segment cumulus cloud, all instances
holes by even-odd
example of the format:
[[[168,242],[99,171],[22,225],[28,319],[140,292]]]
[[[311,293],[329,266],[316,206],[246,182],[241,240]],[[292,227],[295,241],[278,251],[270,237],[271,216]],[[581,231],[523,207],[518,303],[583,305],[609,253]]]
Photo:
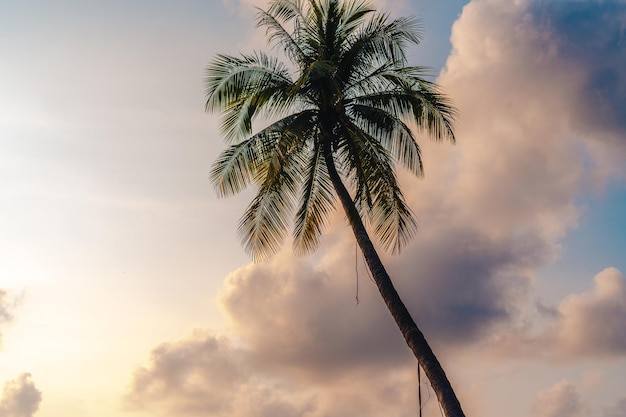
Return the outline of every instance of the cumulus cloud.
[[[596,162],[594,180],[601,183],[611,176],[625,177],[623,160],[626,155],[626,116],[622,109],[626,106],[626,56],[623,52],[626,42],[626,3],[618,0],[606,1],[593,1],[579,0],[560,2],[542,0],[530,3],[529,11],[538,25],[555,39],[555,48],[563,63],[563,71],[571,73],[576,72],[580,78],[575,99],[570,105],[574,116],[573,121],[574,127],[589,139],[586,143],[588,152]]]
[[[539,393],[532,408],[531,416],[538,417],[581,417],[586,415],[586,411],[582,403],[575,385],[566,381],[562,381]]]
[[[217,416],[268,417],[325,416],[334,417],[355,411],[366,416],[380,415],[386,409],[404,417],[408,405],[414,400],[413,395],[402,387],[414,382],[414,373],[398,370],[379,377],[370,373],[350,374],[350,378],[330,379],[304,383],[300,378],[280,372],[270,372],[256,361],[256,356],[226,338],[205,332],[197,332],[189,338],[175,343],[163,344],[153,350],[149,366],[138,369],[126,398],[126,404],[131,409],[147,409],[161,415],[203,416],[209,414]]]
[[[626,57],[623,53],[623,49],[626,45],[626,4],[622,1],[586,1],[580,0],[564,2],[556,2],[544,0],[530,3],[530,12],[539,24],[558,38],[558,53],[564,60],[581,69],[584,76],[584,82],[579,102],[580,110],[577,118],[580,127],[617,131],[622,142],[626,141],[623,133],[626,128],[626,117],[621,110],[626,102],[626,80],[623,75],[626,70]]]
[[[549,24],[566,11],[558,8],[540,8],[531,1],[508,2],[485,0],[468,4],[454,27],[452,37],[453,51],[439,80],[458,108],[460,116],[457,128],[458,143],[454,148],[423,142],[427,175],[425,182],[407,182],[407,195],[422,222],[421,233],[401,258],[386,261],[411,310],[436,342],[464,343],[482,338],[491,328],[507,323],[528,301],[535,271],[555,259],[560,250],[559,241],[577,223],[579,212],[576,201],[584,186],[604,163],[600,155],[585,154],[585,144],[595,142],[590,128],[596,133],[604,126],[591,126],[585,130],[579,117],[588,85],[598,74],[589,68],[598,64],[596,59],[573,63],[565,46],[573,29]],[[610,62],[619,58],[607,51],[605,59]]]
[[[559,305],[558,335],[562,349],[574,355],[600,355],[604,356],[621,355],[626,355],[626,285],[623,275],[616,268],[608,268],[594,277],[595,286],[590,293],[573,295],[567,298]]]
[[[31,379],[31,375],[27,373],[23,373],[16,379],[5,383],[0,401],[0,415],[4,417],[30,417],[34,416],[38,409],[42,398],[42,394],[36,387],[34,383]]]
[[[577,224],[579,213],[575,200],[592,185],[601,187],[610,176],[625,176],[626,130],[619,121],[623,111],[600,124],[602,108],[621,109],[626,106],[626,97],[620,93],[604,94],[600,87],[591,92],[591,85],[602,85],[604,72],[598,68],[623,66],[624,58],[619,43],[623,37],[623,14],[614,14],[615,5],[611,2],[563,2],[482,0],[468,3],[454,26],[451,38],[453,49],[439,80],[458,108],[457,143],[452,151],[444,146],[423,142],[427,180],[408,188],[409,200],[421,218],[422,232],[400,259],[390,261],[394,277],[404,277],[408,272],[421,282],[403,288],[417,316],[425,317],[424,327],[437,338],[463,343],[478,340],[520,319],[520,313],[531,304],[533,279],[537,270],[553,261],[559,255],[561,238]],[[617,78],[612,85],[620,86],[626,82],[626,72],[612,73]],[[588,347],[570,340],[569,346],[579,354]],[[589,19],[571,11],[579,9],[594,13],[594,18]],[[598,46],[593,53],[586,53],[581,48]],[[587,36],[580,47],[577,33]]]
[[[573,294],[566,298],[556,307],[543,306],[535,320],[535,326],[511,328],[497,335],[495,345],[500,351],[510,355],[530,356],[534,358],[540,356],[554,360],[567,361],[597,358],[614,358],[626,356],[626,283],[624,277],[620,271],[614,268],[608,268],[595,276],[593,289],[589,293]]]
[[[137,370],[133,382],[125,399],[127,405],[130,409],[141,408],[153,408],[163,415],[203,416],[208,414],[218,416],[268,416],[293,417],[305,414],[310,406],[308,402],[299,400],[297,395],[283,396],[281,387],[272,379],[264,379],[254,375],[245,363],[245,354],[227,339],[207,332],[198,331],[188,339],[175,343],[165,343],[152,350],[150,365]]]
[[[313,373],[322,379],[327,379],[359,366],[389,365],[407,358],[402,338],[369,281],[362,282],[359,296],[362,305],[355,307],[356,276],[354,266],[344,262],[335,263],[334,259],[321,259],[316,265],[305,260],[294,262],[285,256],[266,264],[249,266],[232,273],[228,278],[221,298],[224,309],[237,334],[242,336],[252,351],[252,355],[258,364],[270,368],[278,367],[291,370],[306,370],[309,374]],[[339,247],[334,247],[345,259],[351,257]],[[368,278],[361,270],[361,281]]]

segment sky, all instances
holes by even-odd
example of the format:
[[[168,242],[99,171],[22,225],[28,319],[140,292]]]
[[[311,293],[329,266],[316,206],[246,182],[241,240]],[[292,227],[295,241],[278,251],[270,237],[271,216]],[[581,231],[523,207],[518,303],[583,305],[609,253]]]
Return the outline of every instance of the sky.
[[[293,256],[289,243],[272,259],[254,265],[243,251],[235,229],[253,191],[228,199],[218,199],[208,179],[212,163],[223,148],[218,115],[204,113],[204,69],[217,53],[236,54],[270,48],[254,20],[255,6],[266,7],[265,0],[2,1],[0,5],[0,417],[168,417],[231,416],[262,417],[417,416],[417,366],[369,278],[341,212],[334,216],[318,252],[308,257]],[[382,255],[397,289],[445,368],[468,416],[553,417],[626,417],[626,340],[626,122],[626,2],[619,0],[378,0],[373,3],[393,17],[414,15],[423,19],[424,41],[410,51],[411,64],[431,66],[437,81],[458,109],[455,145],[420,138],[426,170],[423,180],[400,173],[407,199],[419,218],[420,232],[399,256]],[[440,416],[434,396],[423,379],[424,416]]]

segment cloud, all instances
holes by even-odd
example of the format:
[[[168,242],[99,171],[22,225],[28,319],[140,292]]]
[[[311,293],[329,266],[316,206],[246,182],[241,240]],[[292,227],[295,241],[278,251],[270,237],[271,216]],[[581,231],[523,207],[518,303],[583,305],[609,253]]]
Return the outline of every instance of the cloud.
[[[455,148],[423,142],[427,177],[422,183],[406,182],[408,198],[421,219],[421,233],[401,258],[386,261],[410,308],[435,342],[459,344],[480,340],[493,328],[509,322],[528,303],[535,271],[555,260],[560,250],[559,240],[577,224],[579,212],[576,199],[604,161],[601,156],[585,154],[585,143],[595,140],[580,127],[578,103],[594,73],[571,63],[559,47],[566,34],[548,27],[543,20],[534,16],[533,2],[523,1],[505,5],[502,1],[487,0],[468,4],[454,27],[452,38],[453,51],[439,80],[460,110],[457,132],[458,142]]]
[[[31,379],[31,375],[27,373],[23,373],[16,379],[5,383],[0,401],[0,414],[4,417],[30,417],[34,416],[38,409],[42,398],[41,392],[36,387],[34,383]]]
[[[228,277],[221,298],[223,307],[237,334],[241,336],[251,350],[251,355],[259,365],[271,369],[276,367],[296,371],[301,370],[325,379],[343,374],[343,370],[363,366],[398,364],[406,355],[403,340],[365,273],[361,270],[360,300],[362,304],[355,308],[356,275],[354,265],[322,257],[316,266],[308,260],[293,261],[290,255],[285,254],[271,262],[239,269]],[[340,244],[331,251],[342,254],[343,259],[351,259]]]
[[[12,317],[9,311],[10,307],[8,299],[8,293],[4,290],[0,289],[0,322],[5,322],[9,321],[13,318]]]
[[[427,336],[437,343],[445,343],[446,347],[461,346],[481,339],[494,327],[507,323],[512,320],[529,295],[531,282],[529,271],[533,264],[545,262],[551,249],[544,241],[533,236],[520,237],[515,239],[490,237],[470,227],[435,227],[427,239],[421,238],[410,248],[411,254],[391,261],[390,269],[410,310],[424,329]]]
[[[12,315],[10,311],[12,308],[14,303],[9,301],[7,291],[0,289],[0,324],[7,323],[13,319]],[[0,332],[0,350],[2,347],[2,332]]]
[[[626,417],[626,397],[623,397],[613,406],[605,410],[604,416],[607,417]]]
[[[531,415],[535,417],[561,417],[565,416],[572,417],[581,417],[585,415],[585,408],[581,402],[580,397],[574,384],[566,381],[561,381],[550,388],[539,393],[533,406]]]
[[[407,287],[403,277],[398,280],[417,317],[425,317],[423,325],[434,338],[460,344],[474,342],[501,333],[503,329],[524,320],[523,313],[532,303],[533,281],[538,270],[558,257],[561,239],[577,224],[580,210],[575,201],[592,187],[600,191],[608,178],[626,177],[626,150],[623,146],[626,130],[616,118],[597,123],[603,105],[620,110],[626,104],[620,92],[606,96],[600,88],[591,94],[590,86],[603,83],[601,66],[622,68],[624,58],[614,41],[621,38],[624,26],[622,15],[613,13],[615,6],[610,2],[591,2],[593,7],[574,2],[577,7],[595,13],[593,19],[579,18],[564,2],[482,0],[469,3],[453,27],[451,41],[454,48],[438,81],[458,108],[457,143],[454,149],[424,141],[426,180],[407,188],[409,200],[421,219],[421,233],[400,259],[390,261],[396,278],[411,273],[421,282]],[[568,320],[561,323],[572,356],[591,353],[591,348],[573,339],[571,305],[560,306]],[[615,73],[615,85],[626,84],[626,72]],[[587,34],[582,47],[578,46],[574,32]],[[603,44],[592,55],[579,48]],[[612,352],[618,352],[613,339]]]
[[[554,39],[555,48],[562,62],[563,72],[578,73],[580,80],[575,99],[571,104],[574,117],[572,121],[576,129],[583,133],[587,139],[588,152],[597,160],[602,162],[595,167],[596,181],[604,182],[609,176],[619,176],[624,178],[623,160],[626,155],[626,116],[622,110],[626,104],[626,56],[623,52],[626,42],[626,3],[618,0],[604,1],[596,0],[592,1],[578,0],[559,2],[542,0],[530,3],[529,11],[537,25]]]
[[[151,405],[165,414],[169,413],[187,415],[239,415],[248,407],[253,407],[252,401],[262,399],[256,406],[258,413],[252,414],[262,416],[266,408],[282,409],[282,416],[290,416],[296,414],[289,404],[280,402],[271,395],[263,396],[262,390],[271,391],[261,382],[253,384],[254,375],[245,371],[242,354],[228,339],[205,332],[198,331],[186,340],[175,343],[165,343],[157,347],[151,352],[151,364],[136,371],[126,402],[130,408]]]
[[[588,293],[574,294],[567,297],[557,307],[539,306],[537,315],[526,326],[512,327],[495,336],[495,348],[503,354],[512,356],[519,355],[534,358],[543,357],[551,360],[566,361],[579,361],[583,359],[626,357],[626,282],[621,272],[614,268],[607,268],[594,277],[594,288]]]
[[[380,415],[386,409],[402,414],[415,399],[401,387],[414,384],[414,372],[395,370],[382,376],[369,373],[348,373],[349,377],[304,382],[298,378],[275,370],[271,372],[256,361],[256,357],[232,341],[208,332],[198,331],[188,338],[175,343],[162,344],[152,351],[150,364],[137,370],[125,400],[128,409],[145,409],[161,415],[203,416],[209,414],[217,416],[254,417],[293,417],[300,416],[323,417],[338,417],[354,411],[366,416]]]
[[[531,3],[530,12],[539,25],[558,37],[558,54],[572,65],[582,69],[585,79],[579,102],[581,108],[578,114],[582,127],[616,130],[622,133],[626,128],[626,117],[621,109],[626,105],[626,80],[623,74],[626,70],[626,56],[622,53],[626,43],[626,4],[622,1],[587,1],[579,0],[564,2],[556,2],[543,0]],[[626,137],[621,136],[620,140],[626,143]]]
[[[626,291],[626,285],[623,275],[616,268],[608,268],[594,277],[595,286],[590,293],[573,295],[567,298],[559,305],[558,334],[560,345],[564,351],[576,356],[580,355],[584,356],[595,355],[605,356],[626,355]]]

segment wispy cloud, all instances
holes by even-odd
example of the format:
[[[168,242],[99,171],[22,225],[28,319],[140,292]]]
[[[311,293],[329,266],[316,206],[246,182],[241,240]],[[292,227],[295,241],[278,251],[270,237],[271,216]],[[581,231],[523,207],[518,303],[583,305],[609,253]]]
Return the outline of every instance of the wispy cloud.
[[[8,292],[0,288],[0,325],[8,322],[12,320],[13,318],[11,311],[14,306],[14,301],[9,300]],[[2,332],[0,332],[0,350],[2,349],[2,345],[3,337]]]

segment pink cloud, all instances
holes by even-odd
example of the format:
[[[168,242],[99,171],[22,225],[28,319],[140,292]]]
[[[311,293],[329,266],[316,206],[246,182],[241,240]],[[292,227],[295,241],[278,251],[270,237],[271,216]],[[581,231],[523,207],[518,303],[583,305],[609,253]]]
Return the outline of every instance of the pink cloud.
[[[566,381],[562,381],[539,393],[533,406],[531,416],[538,417],[561,417],[565,416],[572,417],[583,417],[586,413],[575,385]]]
[[[539,315],[525,327],[511,327],[496,335],[494,345],[501,354],[511,356],[519,355],[534,359],[545,358],[562,362],[577,361],[583,359],[618,358],[626,356],[626,283],[624,277],[620,271],[614,268],[608,268],[594,276],[594,287],[590,292],[570,295],[556,307],[542,307],[539,311]]]

